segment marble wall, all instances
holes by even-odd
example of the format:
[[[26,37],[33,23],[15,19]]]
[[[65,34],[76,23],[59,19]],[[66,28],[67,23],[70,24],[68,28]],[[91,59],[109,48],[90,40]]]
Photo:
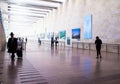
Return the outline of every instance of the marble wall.
[[[48,32],[51,31],[55,32],[57,31],[66,30],[67,32],[67,36],[65,37],[70,37],[71,39],[71,42],[75,41],[79,41],[71,38],[72,34],[71,36],[71,29],[76,28],[80,28],[81,30],[80,42],[93,42],[94,44],[95,37],[98,36],[103,40],[103,43],[119,44],[120,42],[120,24],[120,0],[67,0],[67,2],[61,5],[61,7],[56,10],[54,10],[45,18],[44,22],[45,24],[43,28],[45,29],[46,28]],[[84,17],[87,15],[92,15],[92,39],[84,39]],[[72,42],[71,45],[69,46],[72,46]],[[65,41],[67,42],[66,39]]]

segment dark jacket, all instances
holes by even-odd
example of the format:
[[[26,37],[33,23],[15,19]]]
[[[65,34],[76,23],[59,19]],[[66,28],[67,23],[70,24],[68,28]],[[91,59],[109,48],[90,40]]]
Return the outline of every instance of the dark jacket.
[[[102,43],[101,39],[97,39],[96,41],[95,39],[96,49],[101,49],[101,45]]]
[[[15,53],[17,49],[17,38],[9,38],[7,45],[8,51],[10,53]]]

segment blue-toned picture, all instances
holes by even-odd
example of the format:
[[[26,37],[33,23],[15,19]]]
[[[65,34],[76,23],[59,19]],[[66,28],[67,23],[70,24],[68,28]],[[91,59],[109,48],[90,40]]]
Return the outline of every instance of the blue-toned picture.
[[[70,37],[67,37],[67,45],[70,45]]]
[[[92,39],[92,15],[88,15],[84,17],[84,39]]]
[[[80,28],[74,28],[76,29],[72,29],[72,39],[80,39]]]
[[[64,30],[59,32],[60,36],[60,39],[66,39],[66,31]]]
[[[2,22],[2,15],[0,10],[0,22]]]

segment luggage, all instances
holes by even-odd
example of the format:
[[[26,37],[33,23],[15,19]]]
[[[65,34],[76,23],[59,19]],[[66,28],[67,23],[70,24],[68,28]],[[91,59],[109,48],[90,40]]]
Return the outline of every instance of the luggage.
[[[22,58],[23,55],[22,50],[17,50],[16,55],[17,53],[18,58]]]
[[[22,58],[23,54],[22,50],[24,49],[22,48],[23,46],[22,42],[19,40],[18,43],[16,54],[17,54],[18,58]]]

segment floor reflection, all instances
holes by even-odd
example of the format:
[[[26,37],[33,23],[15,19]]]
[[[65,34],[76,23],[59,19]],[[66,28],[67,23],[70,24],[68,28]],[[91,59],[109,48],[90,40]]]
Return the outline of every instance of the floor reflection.
[[[105,80],[107,81],[111,81],[110,75],[112,76],[120,79],[120,76],[115,77],[117,76],[115,75],[120,73],[120,67],[119,55],[118,55],[114,53],[110,53],[102,52],[102,59],[96,59],[96,51],[92,51],[80,49],[73,48],[60,46],[56,47],[52,47],[49,45],[41,45],[39,48],[38,45],[34,43],[33,45],[33,43],[29,45],[26,50],[24,56],[25,59],[16,59],[13,61],[9,62],[9,66],[7,68],[9,69],[4,69],[8,71],[6,79],[8,79],[8,82],[4,84],[20,84],[16,82],[17,80],[17,74],[19,75],[18,77],[20,77],[21,74],[19,73],[21,70],[22,75],[26,75],[30,78],[32,79],[33,75],[28,75],[31,74],[31,73],[31,71],[36,73],[36,71],[38,71],[39,74],[40,72],[42,77],[43,76],[50,82],[49,84],[92,84],[91,81],[95,82],[95,83],[93,84],[100,84],[98,81],[103,82],[104,82],[104,80],[103,78],[107,78]],[[36,70],[33,70],[31,67],[32,65]],[[65,82],[69,81],[72,83],[67,83]],[[27,72],[30,72],[30,73],[26,73],[25,70],[27,70]],[[25,81],[30,79],[26,78]],[[23,81],[25,80],[20,80],[20,82]],[[115,84],[120,84],[118,83],[112,83]],[[103,84],[107,84],[105,83],[100,83]],[[113,84],[111,83],[106,83],[109,84]],[[96,80],[98,82],[96,83]],[[32,83],[27,83],[30,84]],[[8,61],[7,59],[6,61]],[[25,74],[23,74],[24,72]],[[33,72],[32,74],[34,74]],[[119,79],[118,81],[120,81]],[[30,63],[27,63],[28,62]],[[22,79],[22,76],[21,77]],[[82,80],[82,83],[81,82]]]
[[[54,47],[51,47],[51,56],[54,56]]]
[[[16,60],[12,60],[8,66],[8,72],[7,77],[8,75],[8,82],[7,80],[8,83],[6,84],[10,83],[8,84],[16,84],[17,80],[17,76],[18,68],[22,66],[22,59],[18,59]],[[16,79],[14,80],[11,79]]]
[[[97,76],[101,74],[101,65],[102,59],[97,59],[96,64],[95,74],[97,75]]]

